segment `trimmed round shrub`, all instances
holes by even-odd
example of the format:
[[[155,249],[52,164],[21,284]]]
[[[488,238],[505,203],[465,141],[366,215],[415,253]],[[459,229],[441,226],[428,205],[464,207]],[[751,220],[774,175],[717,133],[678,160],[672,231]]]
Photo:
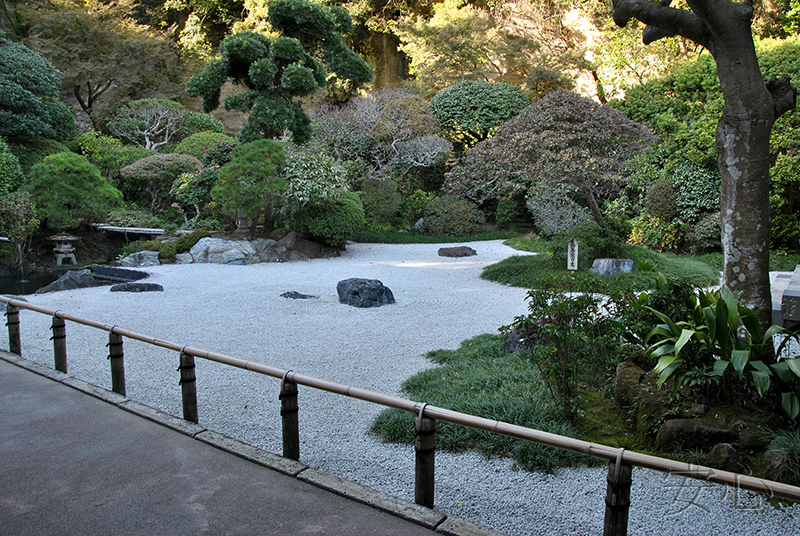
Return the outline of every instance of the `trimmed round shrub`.
[[[721,234],[720,213],[709,213],[702,217],[696,224],[691,227],[691,232],[690,236],[693,247],[698,250],[703,251],[721,250]],[[800,234],[800,230],[795,216],[794,221],[795,231],[796,235]]]
[[[38,217],[52,229],[62,226],[74,227],[83,222],[88,224],[102,221],[109,210],[122,204],[122,193],[112,186],[106,178],[102,177],[98,169],[85,157],[74,153],[68,152],[48,156],[40,163],[34,166],[30,174],[30,183],[24,188],[31,193],[31,201],[36,205]]]
[[[450,195],[446,195],[432,199],[426,206],[424,216],[424,225],[425,233],[431,235],[466,236],[475,234],[479,232],[482,224],[486,221],[484,215],[477,206],[469,201],[459,197]]]
[[[227,135],[218,132],[204,131],[192,135],[181,141],[172,152],[178,154],[190,155],[202,161],[205,161],[205,156],[209,149],[214,148],[219,144],[226,143],[231,145],[235,144],[235,140]]]
[[[574,237],[578,242],[578,269],[586,270],[592,267],[594,259],[613,257],[619,244],[613,231],[606,226],[602,226],[593,221],[586,221],[570,229],[557,234],[548,244],[548,253],[555,267],[561,269],[566,269],[568,257],[568,241]]]
[[[121,188],[127,200],[147,206],[153,214],[158,214],[170,205],[170,191],[175,180],[183,173],[193,173],[201,169],[201,162],[196,158],[188,155],[176,154],[156,154],[139,160],[120,170]]]
[[[388,178],[383,180],[375,179],[369,179],[364,181],[360,195],[363,203],[366,219],[371,222],[390,223],[399,213],[401,202],[401,197],[398,192],[397,183],[395,180]]]
[[[358,231],[364,228],[365,222],[364,210],[359,196],[352,192],[340,191],[338,197],[323,200],[306,206],[295,214],[295,223],[300,231],[331,246],[343,249],[345,241],[353,236]]]
[[[645,207],[649,213],[662,219],[668,222],[676,218],[677,214],[676,201],[676,192],[669,179],[659,179],[648,189],[645,203]]]
[[[669,250],[679,250],[684,237],[682,230],[678,225],[665,221],[659,217],[644,213],[630,221],[631,225],[631,232],[628,241],[633,244],[640,245],[661,252]]]
[[[65,144],[54,140],[40,137],[19,137],[14,139],[10,145],[11,150],[17,156],[24,175],[29,175],[32,168],[46,157],[50,155],[67,152],[71,152]]]
[[[515,116],[531,103],[521,87],[505,83],[495,83],[483,81],[463,81],[452,85],[436,94],[431,100],[430,108],[446,137],[464,149],[471,147],[480,141],[490,136],[499,125]]]

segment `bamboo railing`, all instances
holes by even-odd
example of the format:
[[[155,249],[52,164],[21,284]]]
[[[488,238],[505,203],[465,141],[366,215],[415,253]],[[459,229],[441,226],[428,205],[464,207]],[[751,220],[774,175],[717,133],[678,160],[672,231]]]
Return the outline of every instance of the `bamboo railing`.
[[[636,466],[721,484],[800,502],[800,487],[702,466],[684,463],[628,450],[592,443],[494,420],[487,419],[356,387],[341,384],[248,360],[155,338],[110,325],[41,307],[18,300],[0,296],[0,303],[7,303],[6,312],[10,352],[21,356],[21,344],[19,310],[24,309],[53,317],[53,332],[55,369],[67,373],[65,320],[109,332],[109,343],[113,391],[125,396],[123,337],[136,340],[180,353],[180,369],[184,420],[198,423],[198,415],[195,382],[195,358],[201,358],[281,379],[280,399],[283,430],[283,456],[299,461],[299,436],[297,394],[298,385],[346,396],[416,414],[415,469],[415,503],[433,508],[434,488],[435,423],[439,420],[575,452],[609,461],[608,470],[604,536],[627,535],[628,510],[630,502],[631,468]]]

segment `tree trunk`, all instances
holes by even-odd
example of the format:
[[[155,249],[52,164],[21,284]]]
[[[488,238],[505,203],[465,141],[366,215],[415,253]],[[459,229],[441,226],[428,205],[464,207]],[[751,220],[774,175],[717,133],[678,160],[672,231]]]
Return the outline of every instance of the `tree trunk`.
[[[740,27],[733,28],[728,38],[718,37],[715,58],[725,102],[722,116],[718,123],[716,141],[718,167],[721,175],[721,207],[722,241],[724,257],[723,282],[740,295],[741,303],[757,311],[763,330],[770,326],[772,305],[769,277],[769,241],[771,220],[769,201],[770,135],[776,116],[774,101],[761,75],[751,35],[749,21],[733,21],[731,26],[738,22]]]

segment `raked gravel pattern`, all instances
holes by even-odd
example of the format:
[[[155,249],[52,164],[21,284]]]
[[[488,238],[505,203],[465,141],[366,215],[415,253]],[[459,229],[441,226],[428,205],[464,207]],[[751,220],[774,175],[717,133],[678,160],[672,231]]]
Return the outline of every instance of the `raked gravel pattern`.
[[[396,245],[350,244],[340,258],[244,266],[200,264],[148,267],[149,281],[163,285],[165,292],[112,294],[107,286],[26,297],[32,303],[180,344],[211,350],[350,385],[396,395],[402,381],[433,365],[423,357],[429,350],[457,348],[461,342],[479,334],[492,333],[527,311],[524,291],[479,279],[483,267],[519,253],[497,241],[467,243],[479,254],[458,259],[437,256],[440,245]],[[565,469],[552,474],[517,471],[512,460],[487,459],[475,454],[436,453],[436,509],[511,535],[596,535],[602,533],[606,470],[600,467]],[[629,525],[630,535],[800,535],[800,505],[776,509],[757,494],[635,467]],[[384,444],[366,432],[381,408],[368,403],[300,387],[301,462],[408,500],[413,500],[414,452],[410,445]],[[280,454],[279,380],[197,359],[199,420],[204,426]],[[177,353],[128,339],[124,340],[127,396],[176,416],[182,416]],[[67,335],[69,374],[110,390],[106,333],[68,322]],[[361,310],[338,303],[336,282],[353,277],[379,279],[393,291],[397,304]],[[49,316],[22,311],[23,356],[52,367]],[[288,290],[320,297],[312,300],[294,300],[279,296]]]

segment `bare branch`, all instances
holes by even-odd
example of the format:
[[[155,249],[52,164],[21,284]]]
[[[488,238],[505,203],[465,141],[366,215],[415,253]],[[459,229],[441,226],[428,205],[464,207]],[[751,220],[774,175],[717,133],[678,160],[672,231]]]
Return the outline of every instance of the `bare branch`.
[[[613,16],[615,23],[622,28],[633,18],[647,24],[643,36],[644,43],[648,44],[665,37],[681,36],[691,40],[713,51],[713,40],[709,29],[698,16],[689,11],[669,7],[668,2],[661,3],[648,0],[613,0],[614,11]]]

